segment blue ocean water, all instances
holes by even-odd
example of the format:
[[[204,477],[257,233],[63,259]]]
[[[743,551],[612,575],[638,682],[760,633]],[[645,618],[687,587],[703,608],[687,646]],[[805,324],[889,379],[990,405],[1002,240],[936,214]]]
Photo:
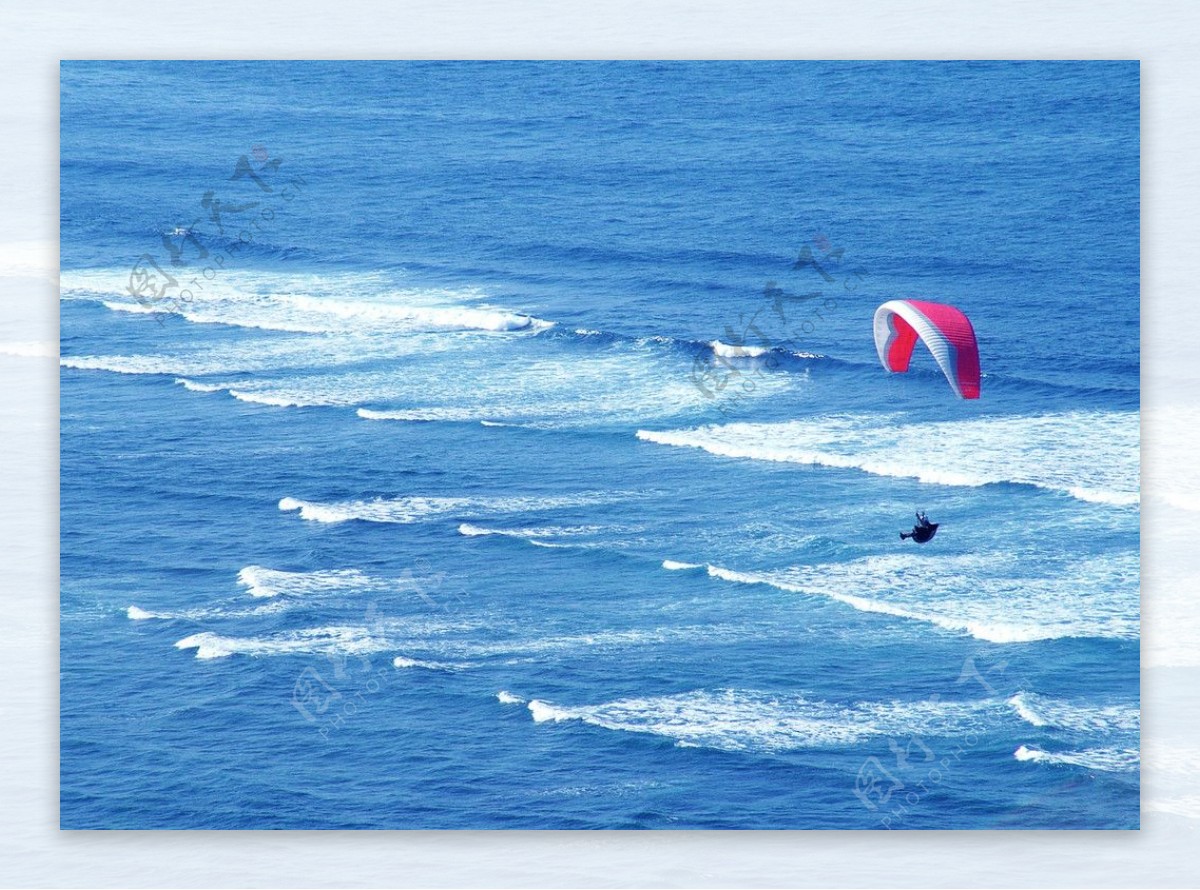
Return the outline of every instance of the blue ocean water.
[[[62,64],[61,821],[64,828],[1137,828],[1139,817],[1139,74],[1137,63],[69,63]],[[899,297],[959,305],[978,331],[984,376],[980,401],[956,400],[928,353],[904,376],[880,369],[870,331],[875,306]],[[942,525],[928,546],[898,540],[917,508]]]

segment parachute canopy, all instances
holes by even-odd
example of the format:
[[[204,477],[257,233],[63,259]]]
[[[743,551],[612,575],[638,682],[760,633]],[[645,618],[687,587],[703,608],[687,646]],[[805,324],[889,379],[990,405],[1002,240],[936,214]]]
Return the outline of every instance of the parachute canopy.
[[[874,338],[879,357],[886,370],[895,373],[906,372],[918,337],[925,343],[957,395],[964,399],[978,399],[980,394],[980,370],[978,346],[973,328],[967,316],[954,306],[915,300],[891,300],[881,305],[874,315]]]

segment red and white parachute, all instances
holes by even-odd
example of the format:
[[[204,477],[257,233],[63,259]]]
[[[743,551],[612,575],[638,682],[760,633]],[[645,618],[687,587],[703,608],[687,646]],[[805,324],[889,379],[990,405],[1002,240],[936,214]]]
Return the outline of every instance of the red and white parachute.
[[[925,343],[957,395],[964,399],[978,399],[980,394],[980,368],[978,347],[974,330],[968,318],[959,309],[948,305],[916,300],[891,300],[880,306],[874,315],[874,338],[879,357],[885,369],[893,373],[906,372],[918,337]]]

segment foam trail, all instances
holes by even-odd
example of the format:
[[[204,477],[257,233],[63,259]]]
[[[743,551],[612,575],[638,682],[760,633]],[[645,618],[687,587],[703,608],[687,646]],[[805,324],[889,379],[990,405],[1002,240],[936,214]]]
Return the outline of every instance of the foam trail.
[[[451,663],[426,661],[400,656],[393,658],[393,667],[397,669],[414,668],[437,671],[453,672],[463,670],[474,666],[468,663]]]
[[[1140,710],[1136,704],[1098,706],[1092,705],[1080,705],[1027,692],[1020,692],[1008,699],[1007,703],[1021,719],[1035,727],[1050,727],[1082,733],[1137,732],[1140,728]]]
[[[224,391],[226,387],[222,384],[218,384],[199,382],[183,378],[176,378],[175,383],[181,385],[186,389],[190,391],[202,393],[211,393]]]
[[[874,737],[897,735],[947,736],[982,729],[989,702],[946,702],[936,701],[831,703],[798,695],[770,694],[749,690],[700,691],[677,695],[623,699],[598,705],[571,707],[534,699],[526,704],[533,720],[538,723],[577,721],[609,730],[664,736],[681,746],[706,747],[735,752],[773,753],[805,749],[855,745]]]
[[[356,413],[361,419],[381,421],[432,422],[436,421],[451,422],[473,422],[477,420],[483,425],[501,425],[478,419],[480,414],[486,414],[490,416],[503,415],[503,411],[492,408],[479,408],[429,407],[431,408],[380,410],[359,408]]]
[[[671,560],[663,560],[662,564],[662,568],[667,570],[676,571],[690,570],[704,568],[702,565],[683,562],[679,562]]]
[[[715,339],[709,345],[715,355],[728,358],[756,358],[765,355],[771,351],[771,347],[738,345],[731,345]]]
[[[991,417],[923,424],[905,423],[896,416],[852,415],[827,416],[784,423],[738,423],[668,431],[637,430],[638,439],[667,446],[697,448],[718,456],[856,470],[882,476],[913,478],[925,483],[952,486],[979,486],[1006,482],[1040,487],[1090,502],[1122,507],[1139,504],[1140,477],[1139,414],[1131,411],[1078,411],[1033,416]],[[930,442],[939,442],[937,449],[928,448]]]
[[[1054,573],[1025,578],[1018,564],[1005,565],[1005,556],[928,557],[923,555],[872,557],[841,563],[825,563],[768,572],[741,572],[709,564],[709,576],[733,583],[770,586],[783,591],[825,597],[863,612],[883,614],[925,623],[994,643],[1025,643],[1068,637],[1135,639],[1139,638],[1139,561],[1137,553],[1069,561]],[[1019,598],[1012,595],[1014,588],[1024,591]]]
[[[596,492],[561,496],[462,497],[431,497],[413,496],[400,498],[347,501],[321,504],[287,497],[280,500],[279,509],[286,512],[298,511],[302,519],[327,523],[334,523],[355,520],[384,523],[409,524],[454,513],[495,514],[530,512],[611,502],[629,496],[618,492]]]
[[[1074,766],[1092,770],[1112,772],[1123,772],[1136,771],[1140,766],[1139,750],[1132,748],[1097,748],[1053,753],[1021,744],[1012,755],[1017,761],[1063,766]]]
[[[497,693],[497,700],[503,704],[521,704],[525,703],[525,699],[503,690],[502,690]]]
[[[384,583],[368,576],[357,569],[323,570],[311,572],[289,572],[252,565],[239,570],[238,583],[245,587],[251,596],[259,598],[275,597],[281,595],[299,596],[340,591],[360,592],[385,587]]]
[[[277,275],[229,270],[188,303],[152,305],[110,298],[125,293],[128,275],[112,268],[63,272],[60,290],[64,299],[97,299],[111,311],[141,314],[170,313],[197,324],[218,324],[255,329],[313,334],[385,331],[391,334],[421,331],[537,332],[551,327],[554,322],[479,303],[479,293],[431,289],[395,289],[377,275],[359,274],[293,276],[284,281]],[[473,305],[461,305],[468,299]]]
[[[202,632],[185,637],[174,644],[177,649],[196,649],[195,657],[204,660],[222,658],[240,654],[258,657],[266,656],[304,654],[364,655],[391,648],[386,641],[373,636],[363,628],[349,627],[329,627],[302,630],[269,637],[229,637],[210,632]]]

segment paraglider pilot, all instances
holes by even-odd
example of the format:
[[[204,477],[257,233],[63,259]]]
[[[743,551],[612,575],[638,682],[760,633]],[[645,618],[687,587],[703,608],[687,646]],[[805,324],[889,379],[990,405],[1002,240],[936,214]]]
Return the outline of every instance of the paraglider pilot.
[[[928,519],[924,511],[917,511],[916,516],[917,524],[913,527],[912,531],[907,533],[901,532],[899,537],[903,540],[911,538],[918,543],[923,543],[927,542],[933,538],[940,524],[931,523]]]

